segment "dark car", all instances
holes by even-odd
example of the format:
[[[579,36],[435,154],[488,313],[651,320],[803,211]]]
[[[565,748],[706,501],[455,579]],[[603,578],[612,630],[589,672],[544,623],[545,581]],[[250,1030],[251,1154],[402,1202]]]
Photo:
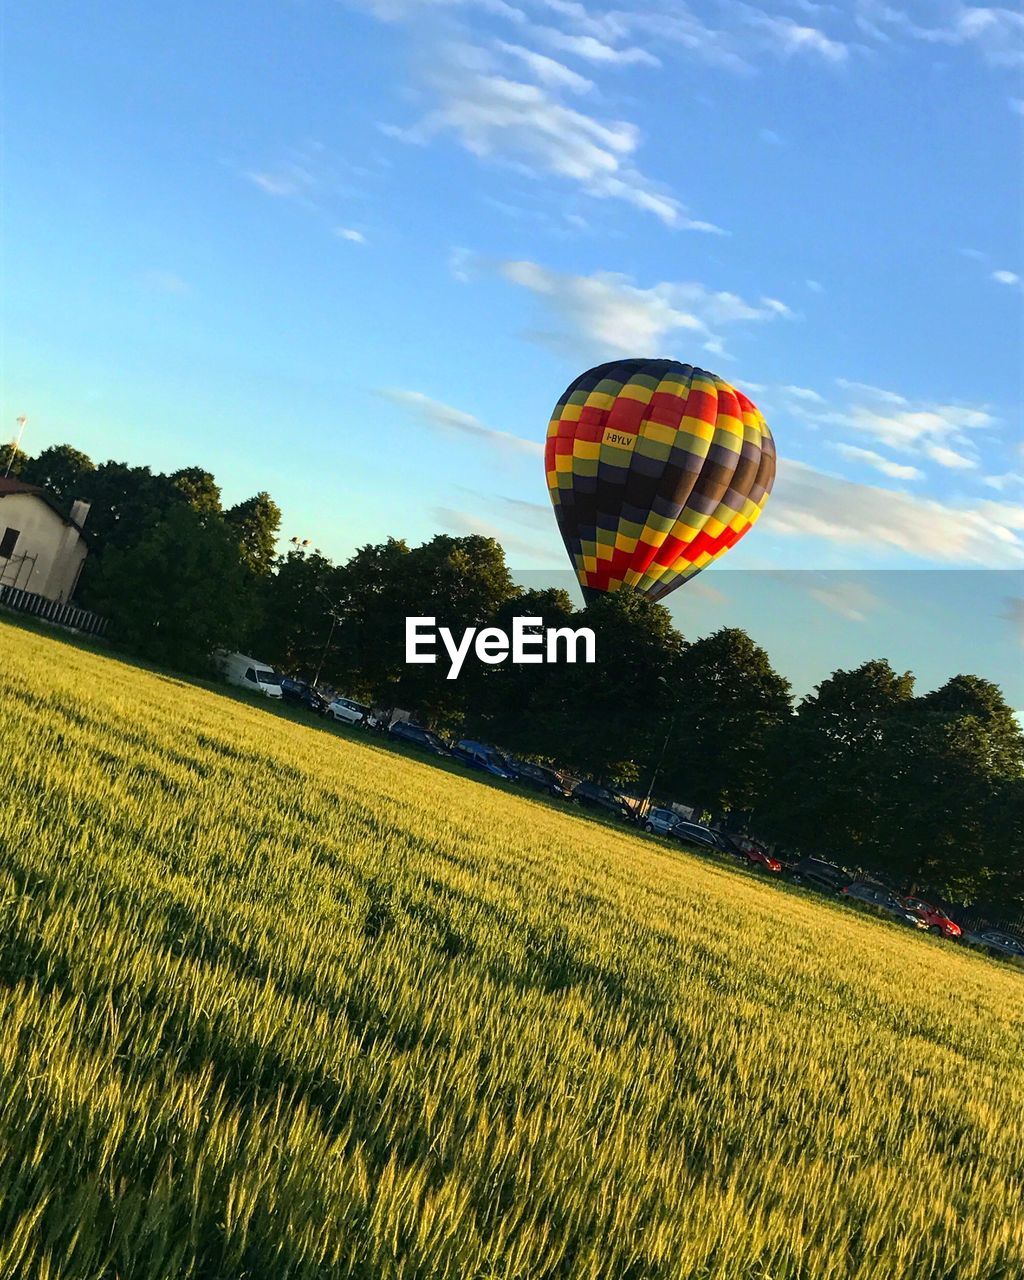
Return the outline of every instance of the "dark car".
[[[798,860],[789,870],[789,878],[795,882],[830,893],[840,893],[848,886],[854,882],[854,878],[835,865],[813,857],[806,857]]]
[[[599,784],[587,781],[580,781],[572,791],[572,802],[578,805],[599,809],[623,820],[631,820],[632,812],[621,796],[609,788]]]
[[[506,781],[514,781],[516,776],[507,760],[494,746],[470,740],[463,739],[453,743],[450,749],[453,758],[473,768]]]
[[[552,768],[530,762],[511,760],[509,764],[518,782],[536,790],[545,792],[556,798],[571,798],[572,789],[563,777]]]
[[[421,726],[412,724],[407,721],[397,721],[390,725],[388,732],[390,737],[398,741],[439,756],[449,757],[451,753],[440,738],[429,730]]]
[[[318,714],[325,715],[330,701],[307,682],[292,677],[284,676],[280,681],[283,699],[290,703],[303,706]]]
[[[729,852],[721,834],[697,823],[681,821],[675,824],[670,834],[684,843],[707,848],[713,848],[723,852]]]

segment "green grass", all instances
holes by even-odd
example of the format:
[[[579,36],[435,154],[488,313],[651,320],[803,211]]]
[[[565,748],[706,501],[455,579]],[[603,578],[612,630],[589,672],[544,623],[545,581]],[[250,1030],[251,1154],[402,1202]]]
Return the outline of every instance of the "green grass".
[[[1019,1278],[1024,1271],[1024,981],[1009,967],[481,781],[0,621],[0,1277],[423,1280],[854,1280]]]

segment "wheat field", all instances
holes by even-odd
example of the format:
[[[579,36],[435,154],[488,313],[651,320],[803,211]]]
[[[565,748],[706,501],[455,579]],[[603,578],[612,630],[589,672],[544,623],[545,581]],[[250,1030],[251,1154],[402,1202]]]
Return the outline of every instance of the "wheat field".
[[[1024,1271],[1024,976],[1009,967],[696,856],[322,726],[0,621],[0,1277],[90,1280],[349,1278],[360,1280],[891,1280],[904,1276],[1019,1280]]]

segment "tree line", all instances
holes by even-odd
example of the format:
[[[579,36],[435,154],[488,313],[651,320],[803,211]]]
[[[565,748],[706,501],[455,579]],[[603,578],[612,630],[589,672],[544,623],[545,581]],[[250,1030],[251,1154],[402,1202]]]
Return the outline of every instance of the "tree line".
[[[526,590],[514,583],[500,546],[489,537],[438,535],[416,548],[397,538],[362,547],[340,565],[304,544],[277,551],[281,512],[265,491],[225,510],[214,476],[195,466],[166,475],[112,461],[98,465],[68,444],[12,459],[12,474],[45,487],[67,505],[77,497],[92,502],[87,527],[92,549],[79,590],[79,602],[111,618],[117,643],[144,659],[207,674],[216,648],[242,649],[287,671],[314,677],[379,707],[405,707],[444,733],[477,735],[516,753],[645,792],[656,774],[655,797],[674,798],[734,821],[796,852],[815,853],[959,900],[1024,903],[1024,736],[998,685],[975,675],[959,674],[933,692],[916,693],[914,677],[880,658],[832,675],[799,701],[762,648],[736,627],[687,642],[664,607],[629,592],[606,596],[580,609],[562,589]],[[596,664],[520,666],[468,663],[457,681],[446,680],[446,667],[405,663],[405,617],[431,616],[458,635],[467,627],[498,626],[509,632],[513,616],[541,617],[544,626],[592,627],[597,638]]]

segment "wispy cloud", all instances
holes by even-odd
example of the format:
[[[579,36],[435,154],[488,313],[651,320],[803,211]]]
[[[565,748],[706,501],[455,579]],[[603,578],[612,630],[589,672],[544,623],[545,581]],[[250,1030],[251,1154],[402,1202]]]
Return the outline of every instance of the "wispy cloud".
[[[714,224],[691,216],[679,199],[653,182],[636,167],[635,158],[641,142],[640,131],[629,121],[600,119],[562,101],[559,90],[569,87],[564,76],[558,82],[547,63],[525,60],[541,83],[516,78],[495,67],[493,51],[474,46],[451,46],[429,75],[429,87],[438,104],[409,127],[381,126],[385,134],[406,142],[424,145],[440,136],[451,135],[473,156],[510,166],[534,178],[554,178],[576,185],[593,198],[618,200],[657,217],[669,227],[709,232],[721,231]]]
[[[991,276],[992,280],[1000,284],[1008,286],[1019,286],[1022,282],[1021,276],[1017,273],[1013,271],[1005,269],[999,269],[992,271]]]
[[[346,227],[335,227],[334,232],[335,236],[346,241],[362,245],[367,243],[366,235],[357,229]]]
[[[541,443],[489,427],[473,415],[433,399],[420,392],[393,388],[381,389],[379,394],[409,412],[423,425],[442,432],[465,435],[483,443],[509,451],[541,455],[544,451]]]
[[[863,583],[842,578],[836,578],[811,585],[808,589],[808,594],[828,609],[849,621],[864,622],[883,605],[881,599]]]
[[[785,385],[781,389],[786,395],[799,400],[815,404],[822,404],[826,403],[824,398],[815,390],[798,386],[790,385]]]
[[[819,28],[802,24],[790,17],[772,14],[744,5],[749,25],[764,32],[768,45],[785,57],[798,56],[817,57],[829,63],[838,64],[846,61],[850,51],[846,44],[827,35]]]
[[[646,355],[664,354],[665,344],[677,333],[688,333],[700,339],[709,353],[722,354],[722,330],[742,322],[764,322],[789,313],[784,303],[766,297],[753,304],[730,292],[710,290],[703,284],[662,282],[647,288],[638,287],[628,276],[601,272],[589,276],[558,273],[531,261],[505,262],[500,268],[506,279],[538,296],[568,329],[571,338],[581,340],[591,355],[600,352]]]
[[[660,60],[652,53],[636,46],[616,47],[591,34],[574,34],[550,27],[537,27],[532,30],[536,36],[553,48],[591,62],[613,66],[637,65],[660,66]]]
[[[973,47],[992,65],[1012,68],[1024,65],[1024,14],[1010,8],[965,5],[958,0],[939,6],[928,0],[910,0],[906,7],[898,8],[883,0],[857,0],[856,17],[861,29],[873,37],[883,41],[898,35],[932,44]]]
[[[836,450],[845,458],[863,463],[894,479],[915,480],[923,477],[923,472],[911,465],[897,462],[886,458],[875,451],[842,442],[835,444]]]
[[[491,538],[498,542],[507,553],[515,553],[534,561],[557,563],[557,549],[554,544],[546,545],[523,538],[491,520],[484,519],[470,512],[445,506],[436,506],[431,514],[447,531],[459,535],[473,535]]]
[[[855,549],[869,549],[882,555],[900,553],[937,564],[1015,568],[1024,566],[1021,508],[991,501],[959,506],[851,481],[782,457],[774,490],[760,526],[785,535],[804,536]]]

